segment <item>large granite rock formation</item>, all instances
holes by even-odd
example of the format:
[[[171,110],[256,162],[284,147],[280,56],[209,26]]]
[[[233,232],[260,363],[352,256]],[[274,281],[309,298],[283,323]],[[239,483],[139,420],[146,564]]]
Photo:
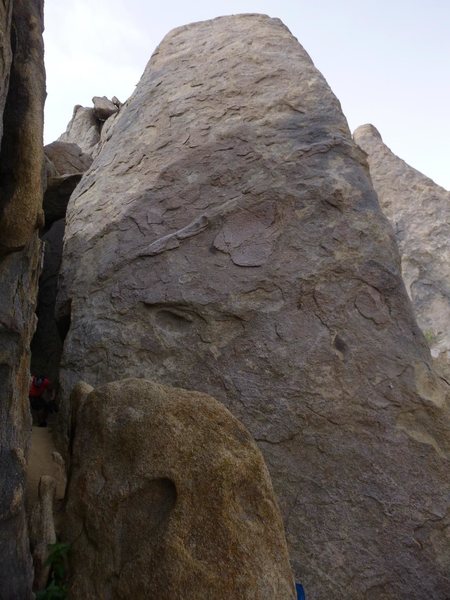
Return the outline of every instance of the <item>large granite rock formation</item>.
[[[446,359],[450,360],[450,193],[394,155],[384,143],[377,129],[372,125],[363,125],[355,131],[354,138],[358,145],[367,153],[371,177],[382,208],[394,227],[402,259],[402,271],[407,290],[413,303],[419,325],[424,333],[435,357],[442,353]]]
[[[130,379],[99,387],[84,400],[77,414],[66,511],[65,539],[71,543],[71,570],[70,597],[86,600],[129,598],[138,599],[178,600],[187,599],[294,600],[295,594],[283,526],[269,476],[261,454],[247,431],[221,404],[205,394],[167,387],[144,380]]]
[[[221,18],[180,28],[170,33],[156,50],[133,96],[118,114],[110,136],[69,202],[59,313],[70,327],[65,343],[62,378],[66,395],[80,377],[95,386],[125,376],[151,377],[165,383],[207,392],[221,400],[249,429],[263,450],[281,505],[295,571],[312,598],[387,599],[398,598],[443,600],[449,596],[449,439],[448,386],[433,375],[427,344],[416,324],[401,277],[400,262],[393,231],[381,211],[370,180],[365,156],[352,140],[338,102],[304,50],[279,20],[254,15]],[[69,406],[62,415],[69,421]]]
[[[4,0],[0,4],[1,59],[0,64],[0,281],[0,481],[0,599],[5,600],[27,599],[31,597],[32,572],[24,504],[24,472],[31,425],[28,403],[30,344],[35,325],[34,313],[40,267],[41,249],[36,227],[42,221],[43,151],[42,137],[45,90],[45,77],[43,63],[42,20],[42,0]]]

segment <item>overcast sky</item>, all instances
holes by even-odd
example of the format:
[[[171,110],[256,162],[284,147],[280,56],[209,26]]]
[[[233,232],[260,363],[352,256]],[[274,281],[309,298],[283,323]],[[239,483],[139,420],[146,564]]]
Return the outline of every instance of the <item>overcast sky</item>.
[[[169,30],[183,24],[227,14],[258,12],[280,17],[305,48],[339,99],[352,131],[359,125],[370,122],[378,128],[385,142],[396,154],[446,188],[450,190],[450,0],[268,0],[262,1],[242,0],[190,1],[170,0],[154,2],[150,0],[46,0],[46,66],[47,70],[46,143],[53,141],[65,130],[75,104],[90,106],[93,95],[117,96],[122,102],[132,93],[155,47]]]

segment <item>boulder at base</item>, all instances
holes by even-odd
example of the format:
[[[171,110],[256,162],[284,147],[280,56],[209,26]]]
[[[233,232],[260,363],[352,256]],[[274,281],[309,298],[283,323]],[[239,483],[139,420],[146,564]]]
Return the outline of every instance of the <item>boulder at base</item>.
[[[71,543],[71,569],[70,598],[86,600],[130,598],[168,600],[294,600],[295,594],[282,521],[262,455],[246,429],[219,403],[205,394],[167,387],[146,380],[128,379],[103,386],[90,393],[80,404],[75,417],[76,425],[67,502],[64,539]]]
[[[301,46],[279,20],[259,15],[241,15],[185,26],[170,32],[157,49],[132,97],[122,108],[105,143],[69,202],[59,305],[61,319],[71,324],[64,346],[62,378],[64,398],[80,378],[94,386],[125,376],[152,378],[163,383],[206,392],[225,404],[247,427],[261,447],[279,499],[296,576],[311,598],[443,600],[450,596],[449,428],[448,385],[433,374],[428,347],[415,321],[401,276],[400,261],[392,228],[382,213],[372,186],[364,153],[354,144],[338,101]],[[68,422],[68,407],[59,412]]]

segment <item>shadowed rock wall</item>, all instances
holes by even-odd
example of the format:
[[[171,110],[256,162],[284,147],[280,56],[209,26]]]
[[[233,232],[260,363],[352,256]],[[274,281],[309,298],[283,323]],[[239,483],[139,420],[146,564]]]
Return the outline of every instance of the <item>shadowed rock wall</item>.
[[[43,43],[42,39],[43,17],[43,0],[13,0],[13,24],[11,32],[11,46],[13,55],[8,92],[3,117],[3,136],[1,142],[0,165],[0,252],[6,252],[24,247],[39,225],[43,225],[43,216],[41,194],[43,183],[43,165],[44,159],[42,138],[43,116],[43,106],[45,99],[45,74],[43,64]]]
[[[41,246],[36,228],[40,222],[42,212],[43,160],[42,128],[45,93],[45,76],[43,63],[42,20],[43,3],[39,0],[15,0],[0,3],[0,26],[2,35],[0,85],[0,102],[2,130],[0,153],[0,481],[0,597],[4,600],[26,599],[31,597],[32,572],[24,505],[24,471],[31,424],[28,402],[30,345],[35,326],[35,306],[41,258]]]
[[[45,256],[39,284],[38,301],[36,311],[38,319],[36,331],[31,344],[32,358],[31,366],[33,374],[42,374],[48,376],[53,384],[58,381],[60,356],[62,351],[62,342],[55,318],[55,303],[57,291],[57,280],[61,261],[64,230],[64,220],[60,219],[52,224],[49,231],[41,238],[45,245]]]
[[[3,115],[9,88],[10,69],[12,58],[12,54],[10,41],[11,35],[12,4],[12,0],[2,0],[0,3],[0,34],[2,42],[0,46],[0,115]],[[3,119],[0,119],[0,140],[2,139],[3,133]]]
[[[57,291],[57,284],[62,254],[66,209],[71,194],[80,180],[84,171],[89,167],[92,162],[91,158],[83,153],[76,144],[61,142],[54,142],[44,147],[47,165],[47,184],[44,196],[43,205],[45,216],[45,229],[42,235],[45,249],[45,256],[39,284],[39,293],[36,311],[38,318],[37,328],[31,344],[32,356],[31,368],[33,374],[42,374],[48,376],[57,390],[57,383],[59,376],[59,363],[62,350],[62,341],[55,318],[55,306]]]

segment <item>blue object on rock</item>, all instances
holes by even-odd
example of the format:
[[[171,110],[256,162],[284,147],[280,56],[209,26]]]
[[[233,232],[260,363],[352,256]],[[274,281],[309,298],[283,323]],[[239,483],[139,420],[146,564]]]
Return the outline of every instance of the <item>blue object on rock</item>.
[[[303,586],[300,584],[298,583],[294,584],[296,585],[297,599],[300,600],[306,600],[306,598]]]

